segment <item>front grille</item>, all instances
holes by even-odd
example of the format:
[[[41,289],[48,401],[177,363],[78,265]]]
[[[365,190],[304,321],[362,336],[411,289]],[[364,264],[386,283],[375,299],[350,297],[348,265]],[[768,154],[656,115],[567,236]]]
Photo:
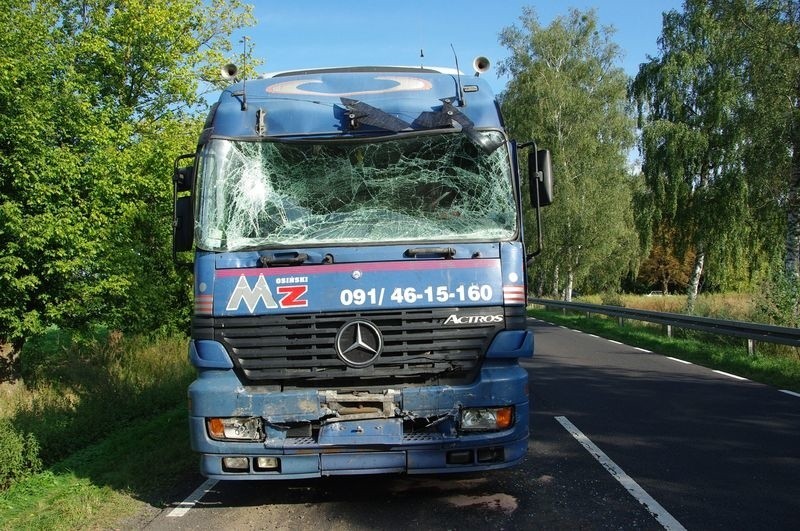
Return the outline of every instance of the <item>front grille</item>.
[[[196,322],[196,338],[211,336],[224,345],[241,375],[249,382],[271,382],[294,385],[319,385],[323,380],[345,386],[350,379],[364,385],[379,385],[398,382],[424,382],[439,378],[465,378],[476,371],[488,345],[497,332],[505,327],[504,323],[472,325],[460,327],[443,327],[442,323],[451,315],[466,311],[471,315],[504,315],[502,307],[479,308],[452,308],[383,312],[368,312],[213,318]],[[364,368],[348,367],[337,355],[334,348],[336,334],[343,325],[354,319],[365,319],[374,323],[384,336],[384,350],[374,363]]]

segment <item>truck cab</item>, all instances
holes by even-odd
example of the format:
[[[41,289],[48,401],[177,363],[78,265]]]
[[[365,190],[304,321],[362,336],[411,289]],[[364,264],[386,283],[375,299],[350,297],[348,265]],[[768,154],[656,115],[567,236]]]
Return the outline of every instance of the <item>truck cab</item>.
[[[507,467],[519,463],[526,454],[529,434],[528,374],[518,361],[533,355],[533,335],[526,327],[526,253],[523,235],[523,204],[516,144],[507,136],[496,100],[484,80],[447,69],[400,67],[355,67],[284,72],[235,83],[224,91],[208,116],[196,153],[178,159],[175,174],[175,252],[193,251],[194,307],[188,356],[199,373],[189,389],[191,445],[201,456],[201,473],[215,479],[286,479],[348,474],[465,472]],[[529,165],[533,209],[548,204],[551,194],[549,154],[533,151]]]

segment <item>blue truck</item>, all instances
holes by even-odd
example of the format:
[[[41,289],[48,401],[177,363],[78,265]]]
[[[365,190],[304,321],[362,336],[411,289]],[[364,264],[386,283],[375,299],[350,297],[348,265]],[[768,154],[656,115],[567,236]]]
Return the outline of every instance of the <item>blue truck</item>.
[[[533,336],[526,328],[526,253],[523,237],[523,197],[517,151],[528,147],[530,206],[535,212],[552,201],[552,183],[549,152],[508,139],[495,97],[484,78],[467,76],[453,69],[413,67],[348,67],[284,72],[234,82],[211,108],[195,153],[177,158],[174,175],[174,255],[193,250],[194,300],[189,356],[198,373],[188,390],[191,446],[201,457],[201,473],[215,479],[288,479],[350,474],[471,472],[513,466],[526,456],[529,433],[528,375],[518,362],[533,355]],[[478,74],[489,65],[482,57],[474,63]]]

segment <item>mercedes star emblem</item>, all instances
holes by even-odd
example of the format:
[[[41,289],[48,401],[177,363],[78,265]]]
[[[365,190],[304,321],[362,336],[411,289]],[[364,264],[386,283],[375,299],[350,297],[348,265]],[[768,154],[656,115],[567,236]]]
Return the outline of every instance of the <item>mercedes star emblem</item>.
[[[374,324],[365,320],[355,320],[347,323],[338,331],[335,342],[335,349],[339,358],[351,367],[362,368],[372,364],[381,353],[383,349],[383,336]]]

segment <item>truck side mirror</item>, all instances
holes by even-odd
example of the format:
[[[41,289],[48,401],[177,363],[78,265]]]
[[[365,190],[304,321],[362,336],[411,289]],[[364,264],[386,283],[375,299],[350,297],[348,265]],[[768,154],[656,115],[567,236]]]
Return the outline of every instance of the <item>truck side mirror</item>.
[[[181,161],[195,158],[194,153],[177,157],[175,161],[173,175],[173,260],[178,263],[176,252],[188,251],[192,250],[194,229],[193,199],[190,193],[179,196],[179,193],[191,192],[193,188],[194,174],[194,166],[180,166]]]
[[[528,154],[528,166],[531,200],[531,204],[536,208],[550,205],[553,201],[553,193],[552,189],[553,183],[551,165],[551,158],[549,150],[540,150]]]
[[[173,181],[178,192],[186,192],[192,190],[194,173],[194,169],[191,165],[186,167],[176,167],[174,171]]]
[[[192,249],[194,228],[193,211],[193,203],[191,195],[177,198],[175,205],[173,227],[173,246],[174,252],[188,251]]]

